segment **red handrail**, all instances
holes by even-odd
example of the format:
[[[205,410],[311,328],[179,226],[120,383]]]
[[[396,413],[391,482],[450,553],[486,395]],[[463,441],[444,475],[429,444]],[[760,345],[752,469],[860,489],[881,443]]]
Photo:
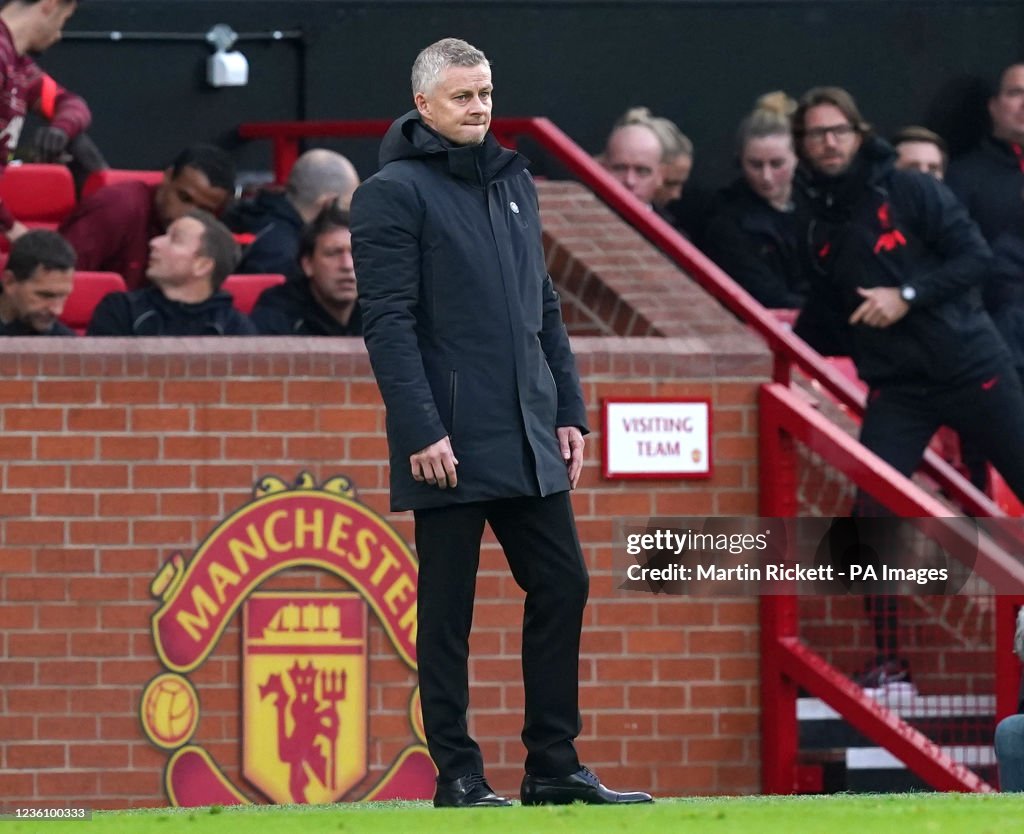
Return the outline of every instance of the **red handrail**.
[[[533,139],[715,298],[765,339],[774,356],[773,376],[776,382],[788,383],[791,366],[796,365],[856,415],[864,413],[863,393],[858,387],[766,311],[764,307],[667,222],[636,199],[598,163],[546,117],[497,118],[492,121],[492,132],[504,143],[513,144],[516,136],[527,136]],[[240,125],[237,133],[244,139],[271,139],[274,144],[274,168],[277,181],[282,183],[298,155],[300,139],[314,137],[366,138],[383,135],[390,123],[389,119],[286,122],[253,122]],[[932,450],[925,452],[922,470],[968,513],[975,516],[1005,516],[1000,508]]]
[[[935,789],[984,792],[992,789],[977,776],[942,753],[938,747],[893,714],[880,708],[858,687],[800,642],[796,596],[773,595],[761,597],[761,714],[773,717],[762,725],[762,789],[767,793],[788,794],[801,791],[806,769],[799,765],[799,738],[796,707],[799,686],[828,703],[858,730],[896,755]],[[1024,565],[994,539],[973,533],[969,520],[951,516],[946,507],[865,448],[783,384],[762,385],[759,404],[760,425],[761,515],[767,517],[796,515],[796,441],[806,446],[897,515],[928,520],[923,527],[953,558],[961,558],[1000,594],[1020,594],[1024,589]],[[1014,710],[1019,669],[1010,650],[1013,611],[1010,597],[997,596],[996,650],[994,659],[999,717]]]

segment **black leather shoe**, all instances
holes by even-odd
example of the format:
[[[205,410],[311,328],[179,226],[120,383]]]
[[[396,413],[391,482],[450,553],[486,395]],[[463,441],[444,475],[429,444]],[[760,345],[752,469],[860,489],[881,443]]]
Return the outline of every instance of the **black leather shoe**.
[[[528,774],[524,777],[521,788],[521,800],[523,805],[553,804],[558,805],[580,802],[588,804],[629,804],[653,802],[652,796],[645,792],[619,792],[611,790],[601,784],[597,776],[586,767],[566,777],[541,777]]]
[[[494,793],[482,774],[474,773],[446,781],[438,780],[433,803],[435,807],[500,807],[511,806],[511,801]]]

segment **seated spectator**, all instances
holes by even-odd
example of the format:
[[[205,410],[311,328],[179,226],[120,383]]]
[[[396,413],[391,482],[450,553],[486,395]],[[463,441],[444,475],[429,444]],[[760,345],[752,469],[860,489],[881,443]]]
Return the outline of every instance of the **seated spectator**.
[[[805,299],[806,285],[793,185],[797,162],[790,122],[795,103],[780,93],[762,97],[757,108],[743,120],[738,131],[737,148],[742,176],[720,193],[717,208],[706,230],[706,251],[725,271],[763,305],[774,308],[799,308]]]
[[[1005,792],[1024,792],[1024,679],[1022,677],[1020,695],[1018,701],[1018,713],[1009,716],[1000,721],[995,730],[994,745],[999,771],[1000,789]],[[1020,659],[1024,661],[1024,607],[1018,611],[1014,643],[1014,650]]]
[[[924,127],[918,126],[909,126],[902,129],[892,137],[891,143],[897,152],[896,167],[900,169],[913,169],[932,176],[939,180],[943,180],[948,162],[948,155],[946,143],[938,134]]]
[[[663,161],[665,154],[660,137],[648,120],[615,127],[608,138],[604,152],[599,158],[602,165],[629,191],[640,201],[652,208],[656,193],[664,181]]]
[[[229,230],[208,212],[194,209],[172,222],[166,233],[151,241],[147,275],[152,285],[135,291],[109,294],[97,305],[86,335],[109,336],[164,336],[251,335],[257,332],[252,323],[232,306],[232,297],[219,288],[238,262],[238,246]]]
[[[75,336],[74,332],[58,320],[72,289],[75,263],[75,253],[69,244],[57,233],[47,230],[32,230],[21,235],[12,245],[8,260],[0,278],[3,291],[0,295],[0,336]]]
[[[4,166],[17,145],[26,115],[32,110],[50,123],[37,131],[35,141],[37,152],[44,156],[60,154],[70,141],[87,129],[91,121],[91,114],[84,100],[61,87],[48,75],[42,71],[31,57],[44,51],[60,39],[63,27],[76,9],[76,0],[9,0],[0,8],[0,171]],[[25,233],[26,227],[15,219],[0,200],[0,230],[12,240]]]
[[[225,220],[234,232],[255,234],[256,238],[246,250],[237,269],[239,273],[268,273],[293,274],[296,265],[302,228],[315,218],[324,206],[337,201],[346,209],[359,182],[358,174],[349,160],[340,154],[326,149],[313,149],[300,156],[291,170],[284,192],[268,190],[261,192],[253,201],[236,205]]]
[[[165,171],[163,181],[155,186],[133,181],[113,184],[100,189],[85,199],[60,226],[59,231],[73,246],[78,254],[78,269],[112,271],[122,275],[129,289],[141,287],[145,282],[150,240],[166,231],[173,222],[195,207],[217,215],[222,212],[233,195],[235,186],[235,167],[230,155],[213,145],[197,144],[185,149]]]
[[[655,191],[652,201],[653,206],[662,214],[668,203],[680,198],[693,166],[694,147],[692,142],[673,121],[667,118],[654,116],[647,107],[635,107],[627,111],[615,124],[615,128],[637,124],[647,126],[654,131],[662,145],[661,184]]]
[[[362,331],[351,242],[349,213],[336,204],[328,204],[303,231],[300,243],[299,261],[303,277],[269,288],[262,293],[252,313],[252,321],[261,333],[279,335],[358,336]]]

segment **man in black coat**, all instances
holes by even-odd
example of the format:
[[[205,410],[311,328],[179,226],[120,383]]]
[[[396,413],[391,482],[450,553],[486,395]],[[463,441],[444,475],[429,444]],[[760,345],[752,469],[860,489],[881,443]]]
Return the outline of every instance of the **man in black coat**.
[[[1011,350],[1018,373],[1024,374],[1024,64],[1010,65],[1001,75],[998,91],[989,99],[988,106],[993,131],[975,149],[950,163],[946,183],[963,202],[993,250],[995,262],[984,292],[985,305]]]
[[[250,316],[260,333],[274,335],[355,336],[362,334],[361,315],[357,299],[357,286],[353,263],[349,213],[334,202],[327,206],[303,229],[299,244],[298,271],[282,284],[268,288],[260,296]]]
[[[860,377],[870,386],[860,437],[861,443],[907,477],[915,471],[933,434],[942,424],[952,427],[989,457],[1016,494],[1024,498],[1024,397],[1007,348],[982,305],[980,290],[993,263],[990,249],[962,205],[947,187],[930,175],[895,168],[896,155],[890,145],[873,135],[849,93],[835,86],[808,90],[793,117],[799,153],[808,172],[808,202],[811,213],[805,235],[810,263],[809,299],[794,329],[799,336],[805,328],[832,327],[845,332]],[[894,597],[867,596],[866,601],[876,623],[876,665],[862,680],[875,686],[907,678],[907,670],[896,654]],[[861,494],[857,513],[878,515],[878,506]]]
[[[492,78],[486,56],[462,40],[444,39],[421,51],[412,70],[415,109],[392,124],[380,147],[381,170],[356,192],[352,205],[352,233],[365,340],[387,411],[392,510],[414,510],[419,563],[417,651],[422,708],[428,745],[439,772],[434,806],[494,806],[511,804],[486,784],[480,748],[467,732],[468,646],[481,537],[486,522],[501,543],[517,583],[526,591],[522,652],[526,707],[522,737],[528,752],[521,796],[525,804],[585,802],[606,803],[649,801],[649,794],[608,791],[578,760],[573,741],[581,729],[578,701],[579,638],[589,582],[568,497],[581,472],[586,412],[574,360],[542,249],[537,196],[523,157],[500,146],[490,133]]]
[[[248,318],[234,308],[231,295],[219,288],[238,262],[238,247],[228,229],[209,213],[198,209],[193,209],[172,223],[165,234],[150,241],[150,255],[146,276],[152,285],[133,291],[108,294],[96,307],[87,331],[91,336],[151,336],[256,335],[257,331]]]
[[[310,223],[325,206],[336,202],[347,209],[353,192],[360,182],[353,164],[344,156],[328,149],[316,148],[303,153],[294,163],[283,191],[269,189],[259,192],[254,199],[236,204],[225,217],[226,224],[235,232],[251,234],[255,236],[246,249],[236,269],[239,274],[289,274],[294,267],[304,226]]]

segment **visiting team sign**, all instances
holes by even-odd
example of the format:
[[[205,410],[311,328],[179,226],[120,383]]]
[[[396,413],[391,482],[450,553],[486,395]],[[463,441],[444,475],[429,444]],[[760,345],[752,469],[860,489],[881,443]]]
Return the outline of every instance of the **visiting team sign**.
[[[706,478],[712,475],[711,448],[711,409],[709,400],[647,399],[610,399],[603,402],[604,477],[608,479],[633,478]]]

